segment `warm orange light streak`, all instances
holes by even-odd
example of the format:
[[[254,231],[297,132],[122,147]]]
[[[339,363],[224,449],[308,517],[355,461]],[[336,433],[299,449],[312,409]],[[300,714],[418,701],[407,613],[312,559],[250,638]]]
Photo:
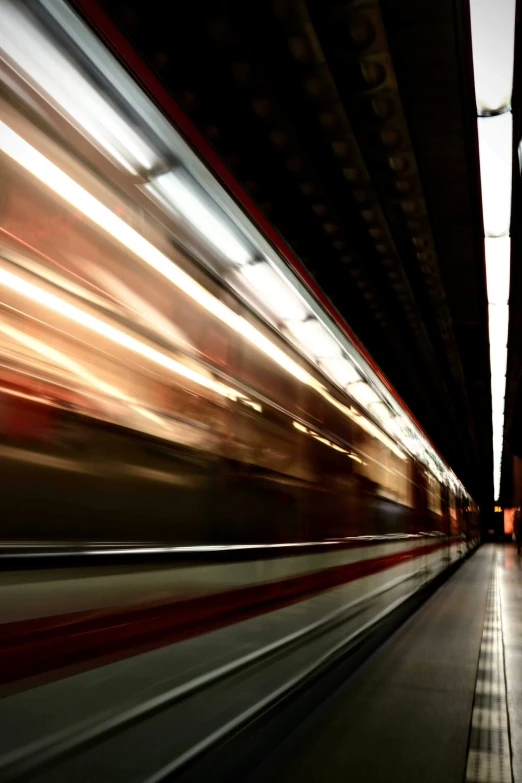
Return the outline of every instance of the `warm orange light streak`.
[[[5,270],[0,268],[0,284],[51,310],[129,350],[195,383],[230,399],[237,399],[243,396],[230,387],[206,377],[126,333],[116,328],[104,321],[91,315],[83,310]]]
[[[51,190],[77,209],[136,256],[153,268],[205,309],[246,339],[300,381],[313,386],[319,385],[312,376],[242,316],[237,314],[217,298],[131,227],[5,124],[0,121],[0,149],[43,183]]]

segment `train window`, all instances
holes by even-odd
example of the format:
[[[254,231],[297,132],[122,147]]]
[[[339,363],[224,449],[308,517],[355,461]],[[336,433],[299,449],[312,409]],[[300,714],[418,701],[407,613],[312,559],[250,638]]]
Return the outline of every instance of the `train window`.
[[[408,464],[393,453],[383,444],[364,433],[364,444],[361,448],[368,457],[360,463],[356,463],[355,471],[376,483],[378,494],[383,497],[409,507],[413,506],[413,488],[408,474],[409,470]]]
[[[441,492],[440,484],[436,478],[430,474],[426,472],[427,497],[428,503],[428,508],[433,514],[442,515]]]
[[[457,502],[455,494],[450,490],[449,505],[448,509],[449,513],[450,525],[450,532],[455,535],[459,533],[459,524],[457,510]]]

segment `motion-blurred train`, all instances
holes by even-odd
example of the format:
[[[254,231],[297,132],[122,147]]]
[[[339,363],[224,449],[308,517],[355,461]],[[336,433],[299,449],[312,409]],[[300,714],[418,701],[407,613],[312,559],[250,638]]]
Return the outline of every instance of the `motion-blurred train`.
[[[1,540],[13,542],[161,542],[178,545],[296,543],[413,534],[436,534],[465,539],[470,545],[478,539],[478,507],[361,353],[202,164],[164,116],[68,6],[60,1],[4,2],[0,6],[0,179],[0,446]]]

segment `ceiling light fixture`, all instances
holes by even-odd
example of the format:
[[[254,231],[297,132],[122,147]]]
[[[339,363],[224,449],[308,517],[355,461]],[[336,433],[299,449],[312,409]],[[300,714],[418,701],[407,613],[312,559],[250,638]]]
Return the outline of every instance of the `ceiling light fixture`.
[[[470,0],[473,61],[477,114],[487,284],[489,308],[489,335],[490,351],[494,474],[493,479],[495,500],[499,498],[503,441],[505,383],[509,316],[508,306],[511,244],[510,238],[513,129],[511,102],[513,82],[516,0],[506,0],[501,3],[493,3],[489,0]]]
[[[490,0],[471,0],[470,7],[475,90],[478,114],[488,114],[500,111],[510,106],[513,80],[515,16],[516,0],[505,0],[495,3]]]

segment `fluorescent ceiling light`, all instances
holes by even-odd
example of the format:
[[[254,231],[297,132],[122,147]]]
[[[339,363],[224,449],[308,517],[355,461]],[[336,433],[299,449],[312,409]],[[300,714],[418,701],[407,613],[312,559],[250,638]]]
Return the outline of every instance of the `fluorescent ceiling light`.
[[[317,361],[332,358],[341,358],[342,352],[339,344],[327,329],[323,326],[321,322],[313,318],[303,321],[289,321],[286,325],[286,329],[295,339],[304,350]]]
[[[485,237],[485,250],[486,270],[488,303],[495,305],[503,305],[507,304],[509,299],[510,279],[511,245],[511,238],[507,235],[493,238],[489,237]]]
[[[506,388],[506,376],[501,374],[492,374],[491,381],[492,399],[493,401],[497,400],[501,400],[504,405],[505,392]]]
[[[493,400],[492,409],[492,417],[494,429],[498,430],[502,429],[504,420],[504,398],[499,398],[501,399]]]
[[[135,174],[141,169],[150,170],[157,162],[157,156],[141,137],[76,67],[23,11],[23,5],[4,0],[0,5],[0,51],[13,62],[18,73],[95,145],[122,167]]]
[[[503,439],[504,435],[504,412],[502,408],[493,411],[493,442],[497,447],[497,451],[502,450]]]
[[[493,353],[507,346],[508,340],[509,312],[509,305],[490,304],[488,309],[489,315],[489,330],[490,348]]]
[[[69,203],[143,261],[149,265],[209,312],[246,339],[300,381],[318,389],[322,386],[306,371],[243,317],[234,312],[111,211],[23,139],[4,123],[0,121],[0,149],[40,180],[50,189]]]
[[[493,444],[495,452],[499,454],[502,450],[503,442],[503,423],[500,419],[494,422]]]
[[[501,464],[503,441],[506,375],[507,365],[507,346],[509,315],[508,305],[501,305],[489,305],[490,351],[491,375],[492,409],[493,444],[494,476],[494,489],[495,499],[499,497],[501,472]]]
[[[470,0],[471,25],[475,86],[477,105],[482,199],[485,240],[487,287],[489,307],[489,330],[493,426],[494,490],[496,499],[499,493],[503,434],[505,383],[509,318],[510,244],[512,162],[513,129],[511,107],[513,76],[516,0],[507,0],[497,3],[486,0]]]
[[[504,0],[497,2],[490,0],[471,0],[470,4],[473,60],[477,108],[479,113],[497,111],[509,105],[511,100],[513,77],[515,21],[516,0]]]
[[[348,359],[342,358],[334,358],[332,359],[322,359],[318,362],[320,367],[328,376],[332,380],[342,388],[344,389],[347,385],[362,380],[359,374]]]
[[[186,219],[206,241],[213,245],[226,259],[235,264],[244,264],[252,259],[252,251],[239,240],[233,228],[226,225],[226,217],[212,201],[208,195],[202,191],[201,196],[196,192],[196,186],[187,182],[187,177],[180,172],[170,171],[158,177],[146,186],[147,192],[157,198],[169,211]]]
[[[499,418],[494,424],[493,443],[494,449],[497,454],[501,454],[503,443],[503,423]]]
[[[498,455],[499,467],[495,467],[494,472],[494,494],[495,500],[498,500],[500,492],[500,480],[501,476],[500,472],[501,456],[501,451]],[[495,457],[497,460],[497,455],[495,452]]]
[[[350,385],[347,388],[347,392],[365,407],[376,403],[380,402],[380,399],[376,392],[365,382],[361,381]]]
[[[258,262],[247,264],[242,267],[239,274],[242,280],[246,282],[250,292],[269,310],[270,310],[279,322],[290,321],[304,321],[307,315],[307,311],[303,302],[288,282],[272,267],[266,262]]]
[[[503,396],[499,398],[493,398],[492,405],[492,419],[494,431],[497,431],[503,427],[504,419],[504,398]]]
[[[495,425],[494,423],[493,432],[493,447],[494,469],[494,497],[497,501],[500,491],[501,468],[503,445],[503,428],[501,424]]]
[[[507,363],[507,345],[495,347],[490,345],[490,355],[491,375],[494,376],[503,377],[506,375]]]
[[[509,111],[497,116],[478,119],[478,131],[484,230],[485,235],[497,237],[507,234],[510,226],[511,208],[512,151],[513,135],[512,113]]]

